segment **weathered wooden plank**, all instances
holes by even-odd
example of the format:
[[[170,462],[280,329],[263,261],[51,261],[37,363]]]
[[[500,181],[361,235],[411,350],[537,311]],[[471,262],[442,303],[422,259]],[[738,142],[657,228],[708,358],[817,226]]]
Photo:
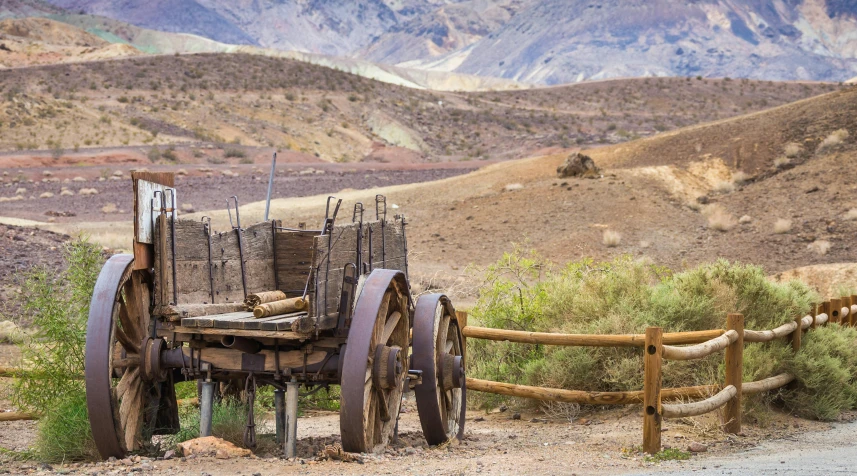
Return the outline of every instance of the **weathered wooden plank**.
[[[280,318],[260,323],[260,329],[264,331],[275,331],[292,330],[292,324],[302,317],[307,315],[302,312],[289,315],[280,316]]]
[[[206,304],[190,304],[168,305],[159,306],[155,307],[152,314],[173,321],[188,317],[196,317],[215,314],[223,314],[245,310],[243,303],[232,303],[214,304],[208,303]]]
[[[214,320],[214,325],[210,327],[226,329],[230,328],[231,323],[238,321],[245,320],[252,317],[252,312],[249,312],[250,316],[247,316],[248,312],[238,312],[229,314],[217,316]]]
[[[275,316],[264,318],[255,318],[255,315],[248,318],[230,322],[229,329],[236,329],[251,330],[260,329],[261,323],[270,320],[278,319],[283,316]]]
[[[252,317],[252,312],[244,311],[236,312],[224,314],[203,316],[184,318],[181,321],[182,326],[189,327],[216,327],[215,322],[219,320],[231,320],[237,318],[241,318]]]
[[[319,234],[314,231],[288,231],[278,230],[276,235],[275,248],[277,268],[276,270],[279,289],[287,293],[290,298],[298,294],[290,291],[303,290],[306,286],[312,270],[314,247],[314,238]]]
[[[209,335],[227,335],[242,336],[260,338],[274,338],[288,340],[304,341],[310,338],[310,336],[290,331],[270,331],[252,330],[230,329],[206,328],[202,328],[182,326],[175,326],[172,331],[178,334],[186,334],[190,335],[194,334]]]

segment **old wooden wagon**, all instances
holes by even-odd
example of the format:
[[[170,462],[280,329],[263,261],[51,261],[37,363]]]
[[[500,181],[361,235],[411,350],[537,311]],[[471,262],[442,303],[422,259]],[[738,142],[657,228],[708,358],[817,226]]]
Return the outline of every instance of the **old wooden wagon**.
[[[133,173],[134,217],[133,254],[113,255],[102,268],[93,294],[87,331],[85,380],[90,422],[98,450],[103,457],[121,457],[153,444],[153,436],[174,433],[180,428],[175,383],[192,379],[199,382],[201,435],[210,433],[212,407],[218,387],[237,386],[251,402],[258,385],[274,386],[278,438],[288,458],[295,455],[297,408],[300,387],[309,392],[331,385],[340,385],[340,427],[343,450],[351,452],[381,452],[394,435],[403,394],[413,389],[426,442],[436,445],[463,434],[465,411],[465,384],[461,334],[450,299],[441,294],[426,294],[415,300],[409,290],[405,217],[387,217],[385,198],[376,196],[373,220],[364,220],[363,204],[356,204],[349,220],[338,220],[341,201],[330,198],[320,229],[309,229],[302,224],[290,228],[275,220],[242,226],[236,197],[228,202],[231,228],[214,232],[210,221],[178,218],[177,196],[172,173]],[[244,299],[273,293],[285,299],[289,312],[257,318]],[[245,444],[254,445],[254,416],[250,405]]]

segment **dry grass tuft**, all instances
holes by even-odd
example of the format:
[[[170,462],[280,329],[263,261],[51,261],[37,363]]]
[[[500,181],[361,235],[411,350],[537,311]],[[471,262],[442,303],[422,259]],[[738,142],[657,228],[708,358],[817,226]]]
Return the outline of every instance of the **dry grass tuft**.
[[[775,223],[773,229],[775,234],[782,234],[786,233],[790,231],[792,226],[792,221],[785,219],[778,219]]]
[[[505,186],[504,189],[506,191],[514,191],[523,189],[524,187],[522,184],[518,183],[513,183]]]
[[[784,149],[784,153],[787,158],[794,158],[798,156],[802,150],[801,144],[796,143],[788,143]]]
[[[742,224],[746,224],[751,223],[753,219],[748,215],[743,215],[743,216],[739,218],[739,223]]]
[[[733,192],[735,188],[734,182],[725,180],[723,180],[716,183],[714,187],[714,190],[719,193],[724,193],[724,194]]]
[[[789,158],[785,157],[779,157],[774,160],[773,164],[774,168],[778,169],[786,166],[790,164],[791,162]]]
[[[28,192],[26,188],[17,188],[16,192],[16,195],[22,195]]]
[[[43,192],[43,193],[39,195],[39,198],[50,198],[54,196],[55,195],[51,192]]]
[[[603,234],[602,239],[603,244],[608,247],[614,247],[618,246],[621,242],[621,234],[615,231],[611,230],[604,230]]]
[[[735,218],[720,206],[715,204],[703,208],[702,213],[708,220],[708,227],[715,230],[722,231],[727,231],[733,228],[737,223]]]
[[[118,211],[117,206],[113,203],[108,203],[102,207],[101,211],[106,214],[115,213]]]
[[[62,196],[73,196],[74,194],[74,192],[70,190],[66,189],[64,190],[62,190],[60,194]]]
[[[839,129],[832,133],[820,143],[818,149],[821,150],[841,144],[843,141],[849,137],[849,132],[845,129]]]
[[[739,185],[745,183],[750,180],[752,176],[742,171],[737,171],[732,174],[732,182]]]
[[[843,215],[843,219],[846,220],[853,220],[857,219],[857,208],[852,208],[847,212]]]
[[[85,178],[81,176],[77,176],[73,178],[72,181],[77,182],[85,182],[87,181],[86,178]]]
[[[98,194],[98,190],[94,188],[83,188],[78,191],[78,195],[87,196],[96,195]]]
[[[825,255],[831,247],[831,243],[826,240],[817,240],[807,245],[807,249],[816,253],[821,256]]]

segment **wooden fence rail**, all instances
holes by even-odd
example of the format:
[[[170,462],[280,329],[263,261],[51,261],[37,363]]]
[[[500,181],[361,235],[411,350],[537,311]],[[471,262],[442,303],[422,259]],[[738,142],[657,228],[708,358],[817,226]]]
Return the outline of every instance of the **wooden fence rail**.
[[[457,312],[465,343],[467,338],[545,345],[611,347],[643,347],[644,367],[643,391],[599,392],[548,388],[482,380],[468,377],[465,382],[470,390],[537,400],[602,405],[643,404],[643,450],[651,454],[661,450],[661,423],[663,418],[679,418],[700,415],[723,408],[723,429],[728,433],[740,433],[742,424],[741,403],[744,394],[755,394],[780,388],[794,381],[794,375],[784,373],[753,382],[742,382],[744,344],[769,342],[785,338],[791,345],[794,352],[800,351],[803,332],[831,323],[838,323],[844,326],[857,326],[857,295],[812,305],[809,314],[773,329],[755,330],[744,329],[744,316],[740,314],[727,315],[726,329],[671,333],[665,333],[658,327],[647,328],[645,334],[608,335],[562,334],[495,329],[467,325],[467,312]],[[702,358],[724,350],[726,377],[722,384],[675,388],[661,388],[663,360],[690,360]],[[702,399],[687,403],[661,403],[685,398]]]

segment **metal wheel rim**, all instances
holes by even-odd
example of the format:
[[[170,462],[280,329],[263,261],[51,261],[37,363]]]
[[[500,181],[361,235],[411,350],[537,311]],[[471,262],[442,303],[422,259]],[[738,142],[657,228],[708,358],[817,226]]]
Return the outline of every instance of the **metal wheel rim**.
[[[124,457],[128,452],[138,449],[144,420],[154,421],[154,414],[147,404],[153,385],[144,383],[141,376],[139,345],[148,333],[149,320],[147,296],[148,286],[142,282],[139,275],[133,277],[133,255],[122,254],[111,257],[104,266],[97,280],[91,302],[87,330],[85,361],[85,379],[88,413],[93,436],[99,453],[103,457]],[[120,323],[123,311],[125,323],[131,323],[128,327]],[[129,364],[136,356],[138,364]],[[135,342],[138,347],[136,352],[132,349]],[[125,358],[125,364],[116,361]]]
[[[440,293],[420,296],[414,311],[413,350],[413,368],[422,371],[422,382],[415,387],[415,394],[420,421],[426,441],[432,446],[444,443],[450,439],[463,437],[466,411],[466,387],[463,376],[460,387],[444,392],[438,377],[438,364],[441,352],[439,341],[452,342],[452,348],[443,351],[459,357],[462,353],[462,341],[460,331],[454,318],[455,312],[448,298]],[[443,325],[446,329],[446,336],[442,336]]]
[[[368,276],[356,302],[351,326],[342,360],[340,426],[343,450],[351,452],[378,452],[384,449],[392,436],[399,411],[405,374],[407,370],[408,340],[410,321],[406,280],[402,272],[394,270],[376,269]],[[396,311],[400,315],[385,345],[399,347],[404,366],[401,373],[396,376],[396,385],[387,392],[382,391],[391,420],[381,423],[378,405],[378,390],[373,383],[372,364],[370,357],[374,358],[375,346],[373,339],[377,334],[385,296],[390,289],[394,291],[391,295],[389,307],[384,310],[384,325]]]

